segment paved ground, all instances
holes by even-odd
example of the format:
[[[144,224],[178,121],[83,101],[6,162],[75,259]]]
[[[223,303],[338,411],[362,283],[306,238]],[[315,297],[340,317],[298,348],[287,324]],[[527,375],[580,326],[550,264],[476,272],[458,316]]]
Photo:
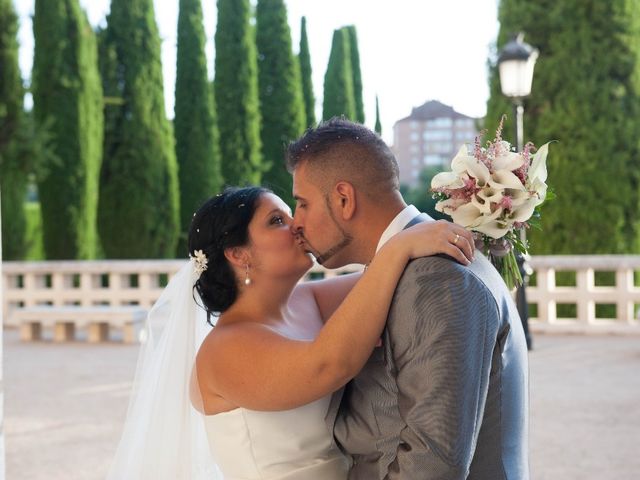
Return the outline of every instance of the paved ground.
[[[81,343],[56,344],[44,343],[20,344],[16,331],[4,331],[4,354],[5,430],[7,478],[11,480],[84,480],[103,479],[120,434],[120,426],[126,411],[128,391],[138,347],[118,344],[89,345]],[[561,336],[539,335],[534,338],[535,349],[530,356],[531,382],[531,471],[533,480],[635,480],[640,478],[640,456],[637,451],[640,440],[640,336]]]

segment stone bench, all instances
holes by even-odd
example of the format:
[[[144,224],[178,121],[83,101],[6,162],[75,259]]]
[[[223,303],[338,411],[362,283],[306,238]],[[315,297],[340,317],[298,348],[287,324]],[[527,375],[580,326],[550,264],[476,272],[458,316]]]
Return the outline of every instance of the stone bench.
[[[75,340],[76,328],[86,328],[88,332],[88,342],[93,343],[108,341],[110,329],[114,327],[123,331],[123,343],[135,343],[139,340],[137,335],[146,318],[148,311],[140,306],[46,306],[18,308],[12,311],[12,320],[20,325],[20,336],[22,341],[32,341],[42,339],[42,328],[53,328],[53,342],[61,342]]]

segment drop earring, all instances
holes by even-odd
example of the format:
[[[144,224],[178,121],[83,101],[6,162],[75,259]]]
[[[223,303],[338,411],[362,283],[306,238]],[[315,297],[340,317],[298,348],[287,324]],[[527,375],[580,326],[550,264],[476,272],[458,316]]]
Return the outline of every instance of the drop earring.
[[[245,278],[244,282],[245,286],[249,286],[252,282],[250,277],[249,276],[249,266],[247,263],[245,266]]]

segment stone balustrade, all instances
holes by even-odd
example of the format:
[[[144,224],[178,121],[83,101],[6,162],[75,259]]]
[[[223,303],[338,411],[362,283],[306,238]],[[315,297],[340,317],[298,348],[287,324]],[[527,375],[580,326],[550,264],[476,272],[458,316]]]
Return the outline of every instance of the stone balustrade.
[[[535,273],[526,291],[531,310],[530,326],[533,331],[570,331],[584,333],[600,332],[615,333],[640,332],[640,323],[636,317],[640,304],[640,282],[634,280],[636,272],[640,272],[640,256],[605,255],[601,256],[537,256],[530,260]],[[62,308],[75,306],[88,308],[137,306],[148,309],[158,297],[171,276],[184,264],[184,260],[113,260],[99,261],[3,262],[3,317],[5,326],[18,326],[18,321],[13,319],[16,309],[47,306]],[[306,278],[327,277],[358,270],[359,266],[351,265],[335,271],[327,271],[315,265]],[[609,272],[608,277],[616,280],[610,285],[599,285],[599,278],[607,275],[600,272]],[[569,281],[562,284],[555,280],[569,276]],[[560,277],[558,272],[572,272]],[[613,318],[602,318],[601,312]],[[574,318],[566,318],[567,312]]]
[[[527,300],[531,308],[530,325],[533,331],[545,331],[587,333],[640,333],[640,323],[637,318],[640,308],[640,255],[577,255],[575,256],[536,256],[531,259],[531,265],[535,273],[531,284],[527,289]]]

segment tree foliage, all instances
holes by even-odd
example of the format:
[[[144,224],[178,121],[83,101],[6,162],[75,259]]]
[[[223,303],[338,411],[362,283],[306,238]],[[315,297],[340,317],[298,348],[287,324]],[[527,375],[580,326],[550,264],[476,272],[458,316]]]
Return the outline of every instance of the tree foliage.
[[[347,32],[349,38],[350,56],[351,69],[352,73],[353,91],[355,106],[355,120],[360,123],[364,124],[365,118],[363,99],[363,91],[359,50],[356,27],[352,24],[351,26],[343,27]]]
[[[306,26],[306,17],[303,16],[301,20],[301,28],[299,52],[298,56],[301,74],[302,87],[306,118],[306,127],[310,127],[315,126],[316,122],[315,111],[315,98],[313,89],[311,61]]]
[[[256,14],[256,40],[258,51],[259,93],[262,120],[261,135],[263,150],[263,160],[266,170],[262,181],[292,205],[293,201],[291,196],[292,178],[285,166],[284,151],[287,144],[301,135],[305,127],[305,115],[299,66],[293,53],[286,8],[283,0],[258,0]]]
[[[344,116],[349,119],[356,120],[355,102],[353,88],[353,79],[351,63],[350,45],[349,34],[345,29],[338,29],[333,32],[332,46],[328,64],[324,79],[323,119],[327,120],[335,116]]]
[[[442,168],[436,167],[426,167],[420,174],[418,186],[413,187],[409,187],[405,185],[401,185],[401,192],[405,200],[409,204],[413,204],[419,211],[426,213],[436,220],[443,219],[450,220],[449,216],[435,210],[435,206],[436,202],[430,189],[431,181],[434,176],[442,171]]]
[[[258,95],[257,58],[255,39],[255,33],[250,23],[251,13],[249,0],[217,0],[217,27],[215,35],[215,79],[214,83],[216,104],[219,121],[220,147],[222,158],[222,174],[226,184],[259,184],[264,169],[261,158],[260,117]]]
[[[530,140],[539,145],[549,140],[559,140],[551,146],[547,163],[549,174],[548,181],[558,198],[543,207],[541,223],[542,231],[530,230],[529,235],[534,253],[571,254],[634,252],[638,250],[638,175],[640,171],[638,106],[639,68],[638,64],[639,20],[638,3],[625,0],[602,2],[591,0],[541,1],[502,0],[499,9],[500,31],[496,47],[501,48],[513,33],[523,30],[527,42],[539,49],[540,55],[535,70],[532,95],[525,101],[525,141]],[[500,93],[497,69],[491,65],[491,84],[486,126],[491,134],[502,113],[510,112],[510,107]]]
[[[44,248],[47,259],[86,259],[95,257],[97,244],[96,219],[103,122],[102,111],[102,92],[97,63],[97,50],[95,36],[77,0],[62,0],[55,2],[36,0],[33,24],[35,44],[32,90],[33,94],[35,119],[39,128],[50,124],[51,146],[58,161],[47,165],[40,171],[38,186],[41,205]]]
[[[380,117],[379,106],[379,100],[377,94],[376,97],[376,118],[374,130],[380,135],[382,134],[382,126]]]
[[[160,58],[160,40],[155,20],[152,0],[113,0],[105,31],[101,32],[101,68],[106,101],[105,116],[104,161],[101,173],[101,192],[99,208],[99,228],[105,255],[110,258],[151,258],[174,257],[179,229],[179,199],[177,167],[172,130],[165,114],[162,72]]]
[[[2,255],[4,260],[18,260],[24,258],[26,239],[26,219],[24,206],[28,172],[16,151],[20,144],[15,140],[20,131],[23,120],[22,104],[23,94],[22,78],[19,71],[17,34],[18,30],[18,20],[11,0],[0,0],[0,177],[2,241]]]
[[[220,164],[219,138],[214,105],[213,93],[208,77],[205,49],[206,42],[203,19],[201,0],[180,0],[178,25],[177,61],[175,95],[175,112],[174,125],[180,189],[180,239],[178,246],[177,257],[184,257],[187,253],[186,240],[193,213],[208,198],[222,187]]]

